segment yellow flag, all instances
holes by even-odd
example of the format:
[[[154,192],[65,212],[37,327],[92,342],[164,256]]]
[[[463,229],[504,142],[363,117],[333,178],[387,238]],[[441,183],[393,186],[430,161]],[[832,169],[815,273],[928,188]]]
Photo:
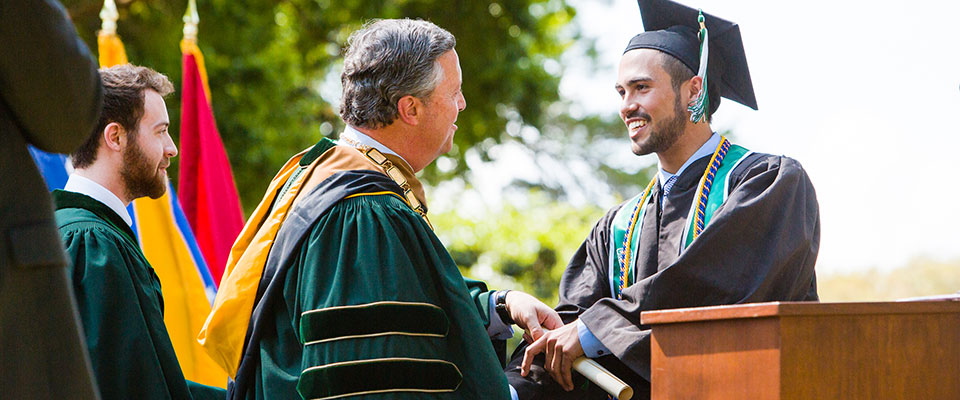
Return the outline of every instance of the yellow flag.
[[[128,63],[128,61],[123,44],[118,35],[114,33],[105,33],[102,31],[98,36],[98,41],[99,63],[101,67],[109,67]]]

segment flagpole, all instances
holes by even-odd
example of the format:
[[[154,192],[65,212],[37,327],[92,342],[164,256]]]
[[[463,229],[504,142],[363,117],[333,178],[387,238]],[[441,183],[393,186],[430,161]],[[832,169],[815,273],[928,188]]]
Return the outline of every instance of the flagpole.
[[[127,63],[126,53],[122,42],[117,34],[117,22],[119,18],[119,14],[116,4],[114,0],[105,0],[99,15],[102,21],[101,28],[97,35],[98,51],[98,58],[101,69]]]
[[[187,9],[183,17],[184,24],[183,33],[183,39],[196,42],[198,33],[199,16],[197,11],[196,0],[189,0]],[[112,2],[114,0],[108,0]]]
[[[192,54],[194,57],[200,72],[202,82],[207,101],[212,104],[212,99],[203,58],[198,46],[198,27],[200,20],[197,10],[196,0],[188,0],[188,5],[183,18],[184,23],[183,34],[183,38],[181,42],[181,51],[185,54]]]
[[[100,19],[102,20],[100,35],[116,35],[117,22],[119,18],[119,15],[116,4],[114,0],[104,0],[103,6],[99,14]]]

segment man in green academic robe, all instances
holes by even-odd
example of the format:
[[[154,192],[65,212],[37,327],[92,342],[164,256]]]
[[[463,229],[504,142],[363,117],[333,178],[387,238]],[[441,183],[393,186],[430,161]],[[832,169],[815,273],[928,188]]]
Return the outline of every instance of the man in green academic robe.
[[[461,90],[461,72],[452,34],[427,21],[383,20],[368,25],[351,36],[344,62],[341,115],[347,126],[337,142],[325,138],[306,152],[297,155],[280,171],[235,244],[214,308],[200,340],[235,378],[229,389],[231,399],[510,399],[510,390],[492,342],[512,334],[508,325],[514,320],[534,338],[561,325],[558,314],[531,296],[515,291],[488,291],[483,283],[465,280],[430,226],[423,189],[415,174],[451,148],[457,114],[467,106]]]
[[[163,320],[163,301],[159,279],[143,254],[134,235],[126,206],[138,197],[160,198],[166,190],[166,169],[178,151],[168,133],[169,120],[163,98],[174,90],[167,77],[147,68],[123,65],[101,70],[104,93],[104,106],[97,125],[83,145],[70,155],[74,169],[64,189],[53,192],[56,208],[55,217],[71,264],[70,273],[94,373],[103,399],[212,399],[225,397],[225,390],[185,381]]]

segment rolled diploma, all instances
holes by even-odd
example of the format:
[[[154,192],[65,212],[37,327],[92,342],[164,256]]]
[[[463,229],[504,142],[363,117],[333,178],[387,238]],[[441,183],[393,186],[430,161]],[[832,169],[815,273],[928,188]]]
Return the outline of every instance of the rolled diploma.
[[[593,360],[585,357],[580,357],[573,362],[573,368],[582,375],[595,384],[599,386],[607,392],[619,400],[629,400],[633,395],[633,391],[631,387]]]

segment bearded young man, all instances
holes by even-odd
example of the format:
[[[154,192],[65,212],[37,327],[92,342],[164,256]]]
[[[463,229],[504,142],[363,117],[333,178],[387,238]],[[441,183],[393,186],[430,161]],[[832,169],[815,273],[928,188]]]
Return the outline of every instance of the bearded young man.
[[[757,109],[737,24],[704,14],[705,22],[699,25],[697,11],[666,0],[639,0],[646,31],[630,40],[622,57],[615,87],[622,99],[620,115],[627,128],[635,155],[657,154],[660,170],[643,192],[610,210],[595,226],[569,264],[561,280],[559,312],[566,325],[517,350],[506,374],[522,399],[604,399],[607,395],[595,386],[574,382],[570,364],[579,356],[594,358],[634,388],[636,399],[649,399],[650,359],[650,329],[640,323],[641,311],[754,302],[817,300],[814,267],[819,245],[819,212],[813,185],[798,162],[787,157],[751,152],[714,132],[708,123],[722,96]]]
[[[163,97],[173,92],[173,86],[166,77],[148,68],[128,64],[100,70],[104,91],[104,106],[96,127],[81,147],[70,155],[74,169],[63,190],[54,191],[55,215],[71,266],[70,273],[94,373],[103,399],[174,399],[225,398],[225,390],[185,381],[164,324],[162,292],[159,280],[143,254],[131,226],[132,220],[126,208],[134,199],[142,197],[159,198],[165,193],[167,182],[166,169],[178,151],[168,132],[169,120]]]

